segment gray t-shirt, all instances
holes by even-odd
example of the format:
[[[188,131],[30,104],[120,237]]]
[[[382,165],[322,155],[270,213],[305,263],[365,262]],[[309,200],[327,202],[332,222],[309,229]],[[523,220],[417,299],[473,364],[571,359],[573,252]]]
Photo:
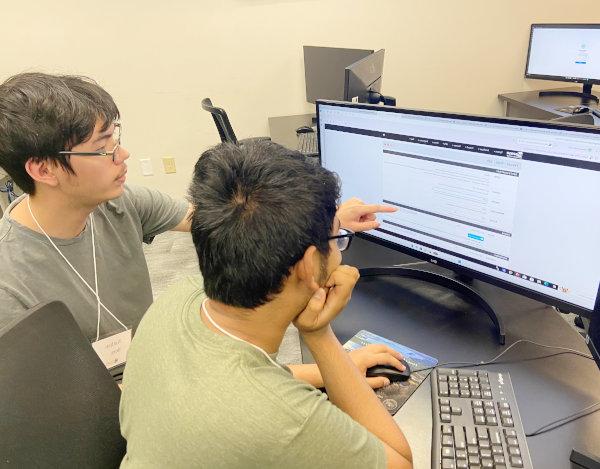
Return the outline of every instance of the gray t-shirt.
[[[118,198],[100,205],[93,213],[99,296],[103,304],[127,326],[136,329],[143,315],[153,300],[149,274],[142,248],[142,242],[150,242],[155,235],[175,227],[185,216],[188,206],[187,202],[173,199],[157,191],[142,187],[126,186],[124,194]],[[60,300],[66,304],[86,337],[91,340],[95,340],[97,323],[97,305],[95,297],[87,288],[42,234],[29,229],[10,218],[10,211],[24,197],[20,197],[10,205],[0,222],[0,256],[2,267],[0,278],[0,332],[7,325],[21,317],[25,310],[41,302]],[[94,276],[91,231],[89,221],[83,232],[73,239],[52,239],[60,250],[89,284],[94,288]],[[100,338],[124,329],[102,309],[100,324]]]
[[[206,327],[200,316],[201,303],[205,296],[200,276],[186,279],[174,285],[158,298],[145,315],[131,346],[124,375],[120,412],[121,430],[127,441],[127,453],[120,468],[261,468],[386,468],[385,448],[379,439],[327,400],[325,395],[310,385],[294,378],[289,372],[274,365],[259,351],[247,344],[216,333]]]

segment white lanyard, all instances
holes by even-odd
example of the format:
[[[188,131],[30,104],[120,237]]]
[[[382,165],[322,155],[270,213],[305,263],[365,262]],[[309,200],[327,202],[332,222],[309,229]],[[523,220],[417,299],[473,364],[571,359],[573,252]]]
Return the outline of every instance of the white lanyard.
[[[271,357],[265,350],[230,333],[217,324],[212,318],[209,314],[206,307],[206,303],[208,299],[205,299],[202,303],[202,309],[205,315],[212,325],[224,334],[235,340],[245,343],[253,347],[259,351],[266,356],[269,361],[274,365],[283,370],[283,367],[271,358]]]
[[[27,197],[27,205],[32,218],[41,232],[43,233],[54,248],[60,255],[84,284],[94,295],[97,301],[97,328],[96,341],[100,340],[99,339],[100,323],[101,307],[105,309],[127,332],[128,328],[100,301],[98,290],[96,255],[95,240],[93,222],[93,215],[90,213],[90,226],[91,230],[94,273],[95,289],[93,289],[83,277],[79,273],[71,263],[60,250],[42,227],[34,215],[31,208],[29,195]]]

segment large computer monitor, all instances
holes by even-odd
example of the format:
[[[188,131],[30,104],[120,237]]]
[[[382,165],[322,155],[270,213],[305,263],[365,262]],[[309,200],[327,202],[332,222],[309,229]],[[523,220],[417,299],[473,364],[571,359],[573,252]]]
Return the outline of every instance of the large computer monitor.
[[[367,201],[394,205],[399,211],[380,216],[381,228],[362,234],[364,238],[535,299],[587,316],[600,312],[600,130],[588,126],[410,110],[364,104],[318,101],[317,108],[321,165],[340,176],[343,198],[355,196]]]
[[[597,97],[591,94],[592,85],[600,83],[600,24],[532,24],[525,75],[528,78],[583,83],[583,92],[543,92],[539,95],[558,94],[565,94],[579,96],[586,100],[592,99],[598,101]]]
[[[306,93],[306,98],[308,102],[315,103],[317,99],[323,99],[342,100],[344,97],[344,71],[346,67],[368,56],[374,52],[373,50],[354,49],[326,47],[304,46],[304,58]]]

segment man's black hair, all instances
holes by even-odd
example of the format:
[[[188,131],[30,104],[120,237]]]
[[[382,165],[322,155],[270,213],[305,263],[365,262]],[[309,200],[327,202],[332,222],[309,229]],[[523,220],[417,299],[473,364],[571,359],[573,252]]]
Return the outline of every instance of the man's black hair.
[[[231,144],[221,144],[205,152],[196,163],[189,195],[194,208],[192,219],[192,235],[204,280],[205,291],[208,297],[228,305],[247,308],[257,307],[269,301],[273,295],[279,293],[292,268],[303,256],[307,248],[313,244],[325,257],[329,255],[329,241],[339,195],[339,184],[336,176],[329,171],[304,159],[300,154],[269,141],[257,141],[238,146]]]
[[[41,73],[23,73],[10,78],[0,85],[0,165],[23,191],[33,195],[35,191],[34,182],[25,169],[26,162],[31,158],[38,160],[53,160],[69,172],[73,172],[68,158],[58,154],[86,141],[92,134],[97,121],[103,122],[103,131],[119,118],[119,111],[110,95],[91,79],[85,77],[53,75]]]

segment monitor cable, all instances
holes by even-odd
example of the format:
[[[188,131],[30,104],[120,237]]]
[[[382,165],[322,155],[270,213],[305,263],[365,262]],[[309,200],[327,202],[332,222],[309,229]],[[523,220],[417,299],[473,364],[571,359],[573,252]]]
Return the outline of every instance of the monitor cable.
[[[530,358],[523,358],[515,361],[518,362],[529,360],[547,358],[564,354],[573,354],[587,359],[594,360],[593,356],[573,349],[562,347],[542,344],[526,339],[519,339],[506,348],[506,349],[492,359],[485,361],[471,363],[465,362],[445,362],[432,367],[417,369],[412,372],[426,371],[441,367],[450,365],[459,368],[482,366],[497,363],[498,359],[519,343],[530,343],[540,347],[561,350],[561,352]],[[596,402],[576,412],[548,423],[531,432],[525,434],[527,438],[540,435],[558,428],[576,420],[591,414],[600,410],[600,402]]]

